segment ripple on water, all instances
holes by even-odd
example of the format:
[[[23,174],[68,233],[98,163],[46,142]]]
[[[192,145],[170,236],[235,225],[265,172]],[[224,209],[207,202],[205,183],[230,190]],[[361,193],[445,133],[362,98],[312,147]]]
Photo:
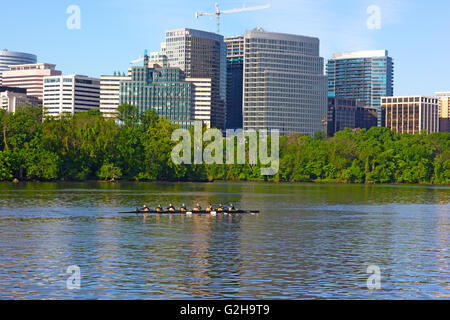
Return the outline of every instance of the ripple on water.
[[[450,225],[449,188],[401,186],[282,185],[241,183],[216,183],[212,184],[118,184],[113,186],[93,184],[26,184],[14,186],[0,184],[0,299],[243,299],[339,299],[446,299],[450,297],[449,239]],[[234,202],[240,207],[263,210],[258,216],[214,217],[141,217],[117,214],[144,203],[154,205],[158,203],[192,203],[194,199],[203,203]],[[368,265],[380,266],[382,290],[370,292],[366,287]],[[67,266],[78,265],[81,269],[81,290],[66,290]]]

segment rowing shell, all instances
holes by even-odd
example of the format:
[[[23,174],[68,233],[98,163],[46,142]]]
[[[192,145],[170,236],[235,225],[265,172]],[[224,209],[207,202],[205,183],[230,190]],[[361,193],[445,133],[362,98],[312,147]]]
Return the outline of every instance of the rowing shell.
[[[228,214],[256,214],[260,213],[260,211],[252,210],[246,210],[224,211],[203,211],[205,210],[199,211],[165,211],[161,212],[155,211],[150,211],[146,212],[141,210],[141,211],[120,212],[118,213],[125,214],[143,214],[164,215],[207,215]]]

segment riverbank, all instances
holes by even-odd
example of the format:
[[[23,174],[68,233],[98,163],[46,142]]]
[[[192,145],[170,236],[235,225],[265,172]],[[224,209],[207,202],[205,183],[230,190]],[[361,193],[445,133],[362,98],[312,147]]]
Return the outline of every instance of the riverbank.
[[[405,186],[437,186],[450,187],[450,183],[444,184],[422,183],[401,183],[397,182],[391,183],[386,183],[366,182],[362,183],[350,182],[335,180],[300,181],[295,181],[289,182],[283,181],[250,179],[246,180],[220,180],[186,181],[153,180],[123,180],[125,179],[111,181],[105,180],[99,180],[89,179],[87,180],[27,180],[21,181],[17,180],[16,182],[12,181],[0,181],[0,183],[10,183],[14,184],[35,183],[37,184],[42,183],[95,183],[109,185],[107,184],[134,183],[184,183],[188,184],[205,183],[216,183],[220,182],[225,183],[264,183],[275,184],[292,185],[305,184],[330,185],[334,184],[339,185],[382,185]]]
[[[34,109],[24,108],[13,114],[0,113],[0,125],[4,128],[0,142],[0,173],[0,181],[10,181],[15,178],[22,180],[56,181],[117,180],[154,181],[245,181],[363,183],[402,183],[444,185],[450,184],[450,133],[416,134],[399,134],[381,127],[358,131],[346,130],[339,132],[333,137],[326,137],[321,131],[313,137],[297,134],[279,137],[278,161],[271,162],[275,175],[266,177],[261,173],[266,166],[257,161],[254,165],[249,160],[249,142],[246,142],[246,164],[176,164],[171,157],[176,144],[171,138],[172,134],[178,127],[151,111],[142,114],[134,107],[125,105],[119,107],[120,127],[113,119],[105,119],[97,110],[63,116],[59,119],[46,118],[42,123],[42,116]],[[223,148],[218,158],[227,159]],[[203,150],[211,146],[203,141]],[[231,162],[238,163],[235,155]],[[234,138],[235,151],[238,143]]]

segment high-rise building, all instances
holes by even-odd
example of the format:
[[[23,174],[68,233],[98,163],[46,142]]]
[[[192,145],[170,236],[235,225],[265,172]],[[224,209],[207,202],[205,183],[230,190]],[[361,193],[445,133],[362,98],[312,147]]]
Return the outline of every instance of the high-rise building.
[[[27,90],[22,88],[8,87],[4,86],[0,86],[0,108],[9,112],[14,113],[20,106],[25,105],[36,106],[40,105],[40,101],[35,97],[27,96]]]
[[[62,75],[61,71],[55,70],[55,65],[43,63],[37,64],[30,64],[14,65],[10,66],[9,70],[3,71],[3,85],[11,87],[23,88],[27,90],[27,95],[32,96],[37,98],[41,101],[43,101],[43,81],[44,77]]]
[[[194,84],[194,100],[193,111],[195,121],[202,121],[207,127],[211,127],[212,111],[211,112],[212,100],[212,84],[210,78],[186,78],[185,81]]]
[[[227,46],[227,87],[226,110],[226,129],[242,129],[243,127],[242,100],[243,102],[243,78],[244,56],[244,36],[239,36],[241,37],[226,38],[225,42]]]
[[[381,125],[381,97],[393,96],[394,92],[393,84],[394,74],[394,65],[393,60],[388,54],[388,50],[376,50],[374,51],[359,51],[334,54],[327,64],[328,86],[328,96],[332,97],[356,100],[367,107],[377,108],[379,111],[378,120],[378,124]]]
[[[423,130],[425,130],[429,133],[439,132],[439,123],[440,103],[439,98],[435,97],[415,96],[411,96],[395,97],[382,97],[382,126],[388,127],[390,129],[399,133],[406,133],[415,134],[419,133]]]
[[[327,132],[328,136],[333,136],[337,132],[348,128],[353,129],[357,128],[364,129],[369,129],[374,126],[377,126],[377,109],[365,107],[360,104],[355,100],[336,98],[328,98]]]
[[[324,61],[319,54],[319,39],[305,36],[266,32],[260,29],[246,32],[244,39],[245,43],[244,48],[245,53],[244,60],[243,117],[243,124],[244,130],[255,129],[278,129],[282,135],[296,132],[311,135],[318,131],[322,131],[322,118],[327,112],[327,99],[326,78],[324,74]]]
[[[100,79],[93,78],[81,75],[64,75],[62,76],[50,76],[44,78],[44,96],[43,103],[46,116],[57,116],[62,113],[72,113],[84,111],[88,111],[92,109],[99,109],[100,99]]]
[[[120,81],[120,104],[129,104],[138,108],[141,113],[147,110],[153,110],[158,114],[174,123],[186,128],[193,124],[194,116],[194,84],[190,82],[184,81],[184,74],[180,68],[172,67],[163,67],[156,65],[149,67],[148,58],[147,56],[142,67],[131,67],[131,80]]]
[[[120,103],[120,85],[121,81],[127,81],[132,79],[128,76],[114,76],[102,75],[100,79],[100,111],[104,117],[116,117],[118,112],[117,110]]]
[[[440,110],[440,131],[443,132],[450,132],[450,92],[437,92],[436,95],[440,100],[441,107]]]
[[[0,85],[2,85],[2,72],[6,70],[9,70],[9,66],[23,64],[33,64],[37,62],[37,58],[36,55],[26,53],[16,52],[9,51],[5,49],[4,49],[0,51]]]
[[[166,32],[166,40],[162,47],[161,52],[167,56],[170,67],[179,67],[185,74],[186,78],[210,78],[212,86],[211,89],[212,98],[211,105],[211,126],[220,129],[224,129],[226,116],[225,114],[226,92],[226,47],[223,36],[214,33],[184,28],[180,29],[170,30]]]

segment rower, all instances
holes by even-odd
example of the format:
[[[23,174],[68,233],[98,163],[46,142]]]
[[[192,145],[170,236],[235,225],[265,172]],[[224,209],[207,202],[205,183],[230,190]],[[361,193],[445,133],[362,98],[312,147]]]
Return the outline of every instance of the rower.
[[[149,212],[150,210],[147,205],[144,205],[143,208],[144,213],[145,212]]]
[[[201,211],[202,209],[202,208],[199,203],[197,203],[195,209],[194,207],[193,211]]]
[[[229,211],[236,211],[236,210],[233,204],[230,204],[228,210]]]
[[[185,212],[187,211],[187,208],[185,204],[183,203],[181,207],[180,206],[180,211]]]
[[[169,205],[169,207],[167,207],[167,210],[171,212],[174,212],[176,210],[174,206],[173,206],[171,202]]]
[[[224,206],[221,204],[220,203],[217,209],[218,212],[223,212],[224,210]]]
[[[209,212],[213,211],[213,207],[212,204],[209,204],[209,205],[206,210],[208,212]]]
[[[159,204],[156,209],[157,212],[162,212],[163,210],[163,206],[162,208],[161,204]]]

